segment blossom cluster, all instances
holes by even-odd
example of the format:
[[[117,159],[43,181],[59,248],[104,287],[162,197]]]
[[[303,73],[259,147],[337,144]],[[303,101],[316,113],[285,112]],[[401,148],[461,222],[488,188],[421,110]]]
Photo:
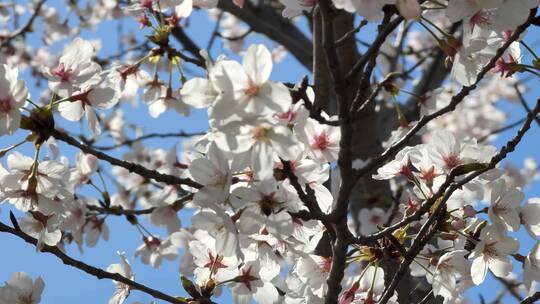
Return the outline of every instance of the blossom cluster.
[[[53,55],[49,46],[31,51],[20,45],[0,56],[0,137],[24,133],[24,140],[0,152],[6,164],[0,163],[0,204],[9,205],[20,217],[11,216],[15,230],[34,239],[37,251],[58,247],[65,253],[74,242],[81,252],[109,239],[108,215],[122,215],[143,238],[132,257],[156,269],[165,261],[179,260],[182,283],[190,299],[204,303],[228,289],[236,303],[323,303],[330,291],[331,274],[341,266],[339,304],[398,303],[398,292],[388,287],[389,263],[407,263],[411,276],[427,281],[435,297],[441,297],[445,303],[466,303],[465,291],[484,282],[488,274],[506,280],[514,275],[516,261],[522,269],[521,286],[524,294],[535,294],[540,277],[540,198],[525,198],[524,189],[537,178],[537,164],[529,158],[521,171],[511,165],[498,166],[500,151],[489,142],[506,121],[505,114],[496,107],[502,96],[509,101],[521,100],[518,74],[535,68],[521,63],[523,55],[515,30],[527,21],[538,0],[493,1],[335,0],[332,6],[360,16],[369,23],[381,20],[391,6],[406,22],[418,22],[418,28],[410,29],[412,38],[402,43],[409,52],[400,63],[381,55],[372,58],[383,76],[393,74],[395,68],[417,61],[423,46],[443,51],[452,80],[420,96],[405,90],[408,76],[370,89],[384,91],[375,112],[382,115],[385,108],[396,108],[398,125],[379,143],[386,152],[368,159],[349,159],[352,168],[345,168],[347,154],[345,116],[315,108],[317,88],[305,79],[294,84],[270,80],[275,64],[283,58],[284,48],[279,46],[270,51],[265,44],[244,45],[248,31],[234,15],[219,10],[217,0],[136,0],[124,5],[112,0],[105,0],[76,12],[81,17],[81,28],[92,27],[104,20],[126,16],[152,31],[140,57],[105,63],[98,58],[100,43],[77,37],[67,43],[60,54]],[[181,156],[175,147],[154,149],[128,137],[130,126],[121,107],[142,101],[153,120],[170,110],[187,117],[192,109],[205,109],[210,130],[183,142]],[[225,48],[241,55],[241,60],[200,51],[193,59],[170,43],[174,32],[195,8],[206,8],[222,30]],[[344,170],[358,175],[371,165],[374,169],[364,178],[385,183],[394,197],[370,202],[355,214],[349,207],[343,221],[335,220],[343,202],[354,204],[352,196],[342,197],[349,180],[342,180]],[[45,282],[17,272],[0,289],[0,303],[39,303]],[[104,271],[127,279],[113,282],[117,286],[108,304],[124,304],[134,287],[135,276],[127,254],[119,252],[120,263],[111,265]],[[78,35],[79,29],[67,28],[54,8],[45,5],[41,10],[47,44]],[[313,9],[317,1],[282,0],[284,18],[293,18]],[[39,97],[29,95],[30,84],[20,75],[29,69],[48,85]],[[79,141],[58,127],[64,120],[83,123],[90,132]],[[96,144],[107,134],[118,147],[130,146],[120,160],[104,153],[107,149]],[[428,243],[412,256],[407,253],[433,221],[437,221]],[[421,121],[407,121],[403,93],[411,96]],[[525,253],[514,233],[524,230],[537,243]],[[71,163],[59,141],[80,149]],[[462,36],[459,40],[443,29],[462,22]],[[205,71],[189,78],[184,67],[192,63]],[[417,135],[417,145],[399,146],[411,131]],[[24,143],[33,143],[33,157],[17,151]],[[385,53],[400,52],[388,39],[380,47]],[[344,261],[335,253],[342,237],[346,239]],[[462,104],[455,101],[464,87],[479,89],[463,96]],[[187,210],[191,226],[182,225],[179,213]],[[431,116],[436,116],[419,133],[415,126]],[[11,18],[0,5],[0,25]],[[163,227],[163,236],[150,231]],[[523,119],[529,126],[535,115]],[[452,113],[438,115],[451,107]],[[233,2],[242,8],[247,3]]]

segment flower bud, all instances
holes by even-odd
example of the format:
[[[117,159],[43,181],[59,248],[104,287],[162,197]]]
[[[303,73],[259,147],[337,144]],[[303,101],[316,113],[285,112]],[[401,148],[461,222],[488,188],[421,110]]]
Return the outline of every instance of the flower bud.
[[[465,205],[462,209],[465,217],[471,217],[471,218],[476,216],[476,210],[470,205]]]
[[[452,227],[456,230],[461,230],[465,228],[466,226],[466,221],[462,219],[456,219],[451,222]]]
[[[97,171],[98,167],[98,161],[96,156],[89,154],[84,154],[82,160],[82,164],[86,174],[86,172],[88,173]]]
[[[398,10],[403,17],[408,20],[416,20],[420,19],[422,13],[420,5],[417,0],[397,0],[396,2],[396,6]]]
[[[439,46],[447,55],[449,57],[453,58],[457,53],[462,46],[462,44],[459,40],[452,36],[448,36],[443,39],[444,40],[439,40]]]

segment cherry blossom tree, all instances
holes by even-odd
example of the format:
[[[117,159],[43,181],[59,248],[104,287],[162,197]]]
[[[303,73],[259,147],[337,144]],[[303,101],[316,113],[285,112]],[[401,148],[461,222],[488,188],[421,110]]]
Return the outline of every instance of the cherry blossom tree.
[[[465,293],[493,278],[502,284],[492,303],[533,303],[540,299],[540,198],[526,196],[526,189],[539,177],[535,158],[524,158],[522,168],[507,158],[526,141],[539,141],[526,133],[540,125],[540,98],[526,92],[540,81],[540,60],[535,50],[540,17],[537,13],[538,0],[122,0],[29,0],[0,2],[0,199],[2,214],[9,214],[10,223],[0,222],[1,237],[16,237],[34,246],[40,254],[53,254],[59,261],[95,277],[112,281],[109,304],[129,303],[133,289],[147,294],[160,303],[204,304],[224,302],[223,292],[228,289],[234,303],[384,303],[486,303],[483,297],[473,299]],[[107,242],[116,229],[109,219],[121,216],[142,241],[118,252],[103,269],[72,257],[74,250],[92,256],[92,248]],[[46,291],[46,275],[35,278],[18,271],[0,289],[0,304],[38,304]],[[151,284],[142,284],[131,265],[138,260],[155,271],[179,263],[178,273],[182,286],[176,294],[166,294]],[[189,118],[198,110],[209,122],[204,132],[153,132],[168,111]],[[295,61],[305,77],[276,79],[274,71],[291,69],[281,61]],[[520,120],[509,121],[503,109],[506,102],[520,106]],[[97,29],[105,24],[107,31],[117,31],[118,42]],[[146,140],[162,138],[161,147],[145,145]],[[149,113],[147,122],[125,111]],[[117,45],[118,53],[103,55],[103,50]],[[186,127],[179,123],[166,126],[177,131]],[[193,29],[204,18],[205,27]]]

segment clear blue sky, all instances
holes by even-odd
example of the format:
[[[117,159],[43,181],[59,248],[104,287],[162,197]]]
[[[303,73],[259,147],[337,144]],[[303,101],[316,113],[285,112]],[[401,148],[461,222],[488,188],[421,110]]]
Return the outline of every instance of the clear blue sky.
[[[39,275],[44,278],[46,285],[42,300],[43,304],[55,304],[74,303],[85,304],[106,303],[113,292],[114,286],[112,282],[107,280],[98,280],[76,269],[65,266],[55,257],[48,254],[36,253],[34,248],[15,237],[5,234],[0,234],[1,249],[0,254],[0,282],[7,280],[12,273],[18,271],[28,272],[34,279]],[[110,240],[106,242],[100,241],[96,248],[86,248],[84,255],[80,255],[74,245],[68,248],[69,254],[88,263],[105,269],[109,264],[118,262],[117,250],[125,251],[132,265],[136,280],[149,286],[173,295],[183,295],[178,275],[179,261],[164,262],[158,271],[133,259],[133,254],[142,241],[136,230],[121,217],[110,216],[106,221],[111,230]],[[193,131],[200,131],[208,128],[205,111],[195,111],[191,117],[187,119],[172,111],[167,112],[156,121],[149,116],[145,104],[138,107],[124,106],[127,121],[142,123],[149,132],[168,132],[176,130]],[[538,127],[534,126],[516,152],[512,153],[509,159],[520,166],[525,157],[531,156],[540,162],[540,154],[538,143],[540,132]],[[104,45],[100,55],[104,56],[117,52],[117,40],[114,22],[108,22],[99,26],[95,33],[83,31],[82,36],[86,38],[101,37]],[[307,71],[294,60],[290,55],[285,60],[276,66],[272,75],[272,79],[291,82],[297,82]],[[188,31],[199,45],[206,46],[212,27],[204,11],[195,11],[191,20],[191,25]],[[470,291],[472,303],[478,302],[477,294],[483,291],[488,300],[493,297],[500,286],[491,279],[480,288],[476,288]],[[508,122],[512,122],[524,116],[524,112],[518,104],[501,103],[501,107],[509,114]],[[154,139],[145,141],[146,145],[167,149],[173,145],[175,141]],[[126,303],[137,301],[149,303],[152,298],[135,290]],[[0,149],[17,141],[23,133],[19,132],[17,137],[1,137]],[[533,245],[526,233],[520,233],[520,239],[528,241],[522,243],[521,253],[525,253]],[[540,184],[536,183],[526,190],[527,197],[540,196]],[[495,143],[499,147],[514,134],[515,130],[501,134]],[[8,222],[9,206],[4,204],[1,208],[0,219],[4,222]],[[74,161],[74,149],[61,145],[61,151]],[[529,94],[531,103],[540,91],[535,82]],[[132,20],[125,20],[123,30],[136,29]],[[31,145],[26,145],[19,150],[29,156],[33,152]],[[68,123],[62,119],[57,119],[62,127],[78,127],[78,124]],[[221,50],[221,45],[218,40],[213,49],[214,55]],[[164,236],[164,231],[151,226],[151,231]],[[226,295],[217,302],[230,303],[230,298]],[[40,91],[34,87],[30,89],[33,96],[38,96]],[[183,224],[189,223],[189,217],[182,212]],[[265,41],[259,36],[254,36],[250,41]],[[110,152],[115,156],[120,157],[122,152]],[[48,1],[58,7],[59,1]],[[88,189],[86,194],[97,194]],[[37,41],[35,35],[31,39]]]

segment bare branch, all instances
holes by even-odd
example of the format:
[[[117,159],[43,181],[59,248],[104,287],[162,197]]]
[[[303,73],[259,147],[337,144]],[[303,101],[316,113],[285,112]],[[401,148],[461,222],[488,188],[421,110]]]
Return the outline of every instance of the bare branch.
[[[74,259],[66,254],[57,247],[45,245],[41,251],[53,254],[65,264],[74,267],[100,279],[109,279],[120,282],[129,286],[133,289],[139,290],[152,296],[157,299],[163,300],[169,303],[180,304],[184,304],[188,303],[187,301],[168,295],[127,278],[117,273],[112,273],[85,263],[79,260]],[[35,246],[38,243],[36,239],[17,229],[8,226],[0,222],[0,232],[5,232],[14,235]]]
[[[54,129],[49,131],[49,135],[70,145],[78,148],[85,153],[94,155],[98,158],[116,166],[122,167],[131,172],[141,175],[141,176],[171,185],[185,185],[199,189],[203,186],[188,178],[180,178],[176,176],[161,173],[155,170],[152,170],[140,165],[115,158],[86,145],[80,142],[61,131]]]
[[[218,8],[232,14],[250,26],[251,30],[262,34],[282,45],[289,50],[304,67],[311,69],[312,62],[311,41],[295,26],[289,21],[279,15],[273,8],[262,3],[256,6],[246,0],[244,8],[240,8],[230,0],[220,0],[218,3]]]
[[[531,304],[536,303],[536,301],[540,300],[540,292],[535,292],[534,294],[526,298],[522,301],[521,300],[520,304]]]
[[[109,214],[118,216],[127,215],[125,216],[138,215],[151,214],[158,207],[153,207],[145,209],[138,210],[124,209],[120,206],[116,207],[103,207],[92,205],[87,205],[87,208],[90,210],[105,214]],[[187,202],[193,199],[193,194],[189,194],[177,200],[170,205],[172,207],[176,210],[177,209],[181,209],[185,204]]]
[[[152,133],[148,134],[132,139],[127,139],[121,142],[114,145],[108,146],[91,146],[94,148],[100,150],[113,150],[120,147],[125,146],[130,146],[135,143],[144,140],[154,138],[167,138],[174,137],[172,138],[178,137],[182,138],[183,137],[190,137],[204,135],[204,132],[188,133],[182,131],[179,132],[167,133]]]
[[[36,5],[32,14],[26,24],[24,25],[7,36],[0,36],[0,49],[8,44],[14,39],[20,36],[22,36],[31,31],[32,31],[32,26],[35,20],[40,13],[43,5],[47,0],[40,0]]]
[[[395,274],[390,285],[386,289],[379,303],[386,304],[393,294],[400,280],[405,274],[409,266],[412,262],[417,254],[423,249],[424,245],[428,242],[438,229],[436,222],[442,220],[446,206],[446,202],[455,191],[478,176],[487,171],[492,169],[510,153],[514,150],[521,141],[523,137],[530,128],[533,120],[540,111],[540,100],[538,100],[536,105],[532,112],[528,114],[526,121],[514,137],[494,156],[486,167],[482,169],[470,174],[458,182],[453,182],[456,173],[453,171],[439,190],[430,200],[433,198],[438,201],[444,191],[444,195],[433,213],[422,226],[410,247],[405,258],[400,265],[398,270]],[[447,190],[440,191],[444,185],[451,184]],[[450,183],[447,182],[451,179]]]
[[[421,117],[414,127],[412,127],[406,135],[386,150],[378,157],[371,160],[367,165],[357,172],[356,177],[358,178],[366,174],[382,164],[387,160],[392,157],[406,145],[412,137],[416,135],[423,127],[436,118],[454,110],[458,104],[462,102],[465,97],[476,88],[478,84],[493,67],[512,43],[517,40],[522,33],[530,26],[530,21],[536,13],[536,9],[534,9],[529,16],[529,20],[524,24],[518,27],[514,32],[510,38],[506,41],[502,47],[498,49],[495,55],[485,67],[480,71],[474,84],[470,86],[464,86],[457,94],[453,96],[448,105],[433,113],[432,114]]]

